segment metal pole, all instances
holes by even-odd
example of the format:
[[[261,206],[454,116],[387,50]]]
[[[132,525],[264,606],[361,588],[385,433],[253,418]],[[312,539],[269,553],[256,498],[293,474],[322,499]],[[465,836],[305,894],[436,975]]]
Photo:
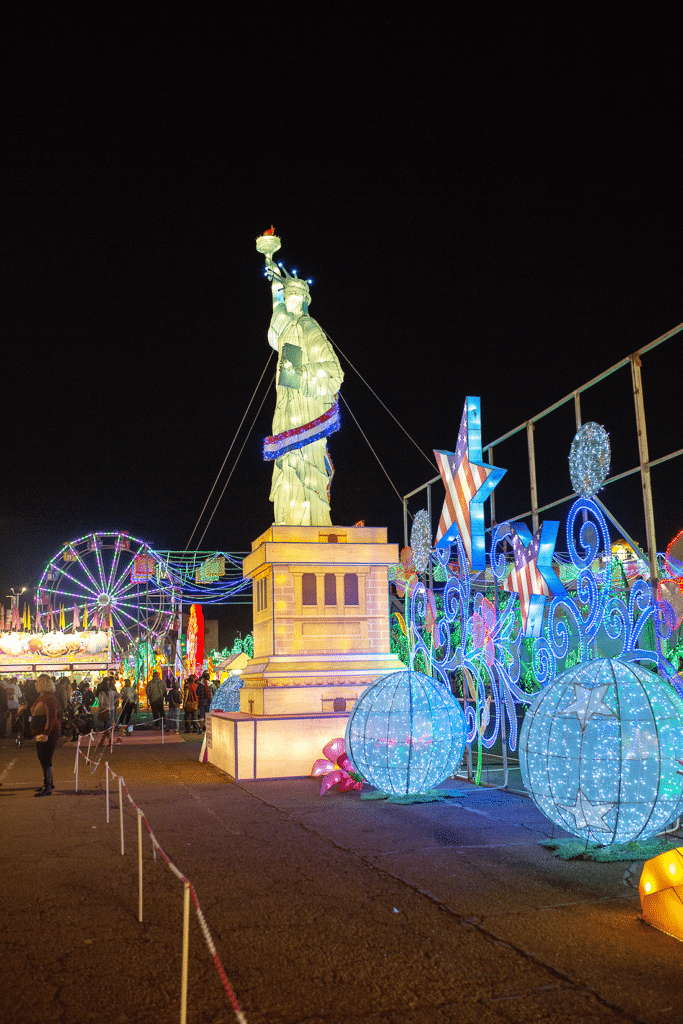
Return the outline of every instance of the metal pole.
[[[407,502],[407,498],[403,498],[403,514],[404,536],[404,547],[408,547],[408,519]]]
[[[182,968],[181,981],[181,999],[180,1024],[186,1024],[187,1004],[188,974],[189,934],[190,892],[190,888],[189,883],[185,882],[184,887],[183,912]]]
[[[80,734],[77,741],[76,755],[74,771],[76,776],[75,781],[75,792],[78,793],[78,781],[79,761],[80,741],[81,739]]]
[[[630,357],[634,395],[638,440],[641,479],[643,491],[643,502],[646,532],[647,550],[650,569],[650,582],[655,591],[657,586],[657,571],[655,531],[653,510],[646,422],[642,390],[641,367],[640,355],[636,353]]]
[[[119,774],[118,781],[119,800],[120,822],[120,831],[121,851],[121,855],[124,856],[124,834],[123,811],[122,778]]]
[[[533,534],[538,530],[538,505],[536,475],[535,451],[534,444],[534,432],[535,426],[532,421],[528,421],[526,427],[529,466],[530,488],[532,512]]]
[[[110,820],[109,795],[109,764],[105,760],[106,791],[106,818],[108,824]]]
[[[491,523],[492,529],[496,524],[495,495],[495,490],[490,493],[490,505]],[[488,460],[490,465],[493,465],[494,461],[494,450],[492,446],[488,450]]]
[[[138,807],[137,811],[138,823],[138,858],[139,880],[139,891],[138,914],[139,923],[143,921],[143,873],[142,850],[142,812]]]
[[[501,745],[503,768],[504,774],[502,788],[507,789],[508,783],[507,739],[505,720],[505,706],[504,697],[501,686],[499,691],[500,695],[501,717],[500,721]]]
[[[581,415],[580,392],[576,391],[574,394],[574,405],[575,413],[576,431],[578,432],[581,427],[582,423]]]
[[[432,535],[432,514],[431,491],[431,484],[427,484],[427,508],[430,534],[430,538]],[[432,560],[430,556],[429,563],[429,587],[431,591],[433,588],[433,569]]]

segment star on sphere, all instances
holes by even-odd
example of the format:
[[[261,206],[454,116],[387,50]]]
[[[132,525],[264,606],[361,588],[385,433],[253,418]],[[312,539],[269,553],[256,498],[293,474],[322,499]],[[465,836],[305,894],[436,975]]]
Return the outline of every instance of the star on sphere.
[[[615,712],[605,703],[604,699],[611,684],[600,685],[593,688],[587,688],[574,683],[574,701],[562,710],[563,714],[575,713],[581,726],[582,732],[585,731],[586,725],[595,714],[615,716]]]
[[[604,821],[605,816],[616,804],[615,802],[609,803],[591,803],[579,787],[575,805],[557,805],[560,809],[565,811],[573,817],[577,829],[586,828],[602,832],[611,832],[612,830]]]
[[[467,397],[460,425],[455,452],[435,450],[434,454],[445,486],[446,494],[434,545],[444,547],[450,546],[460,535],[470,567],[479,570],[486,568],[484,503],[507,471],[482,462],[480,408],[480,398]]]
[[[566,597],[566,590],[552,567],[552,562],[559,525],[556,521],[543,522],[532,538],[524,524],[510,525],[508,531],[514,555],[514,567],[503,584],[503,590],[519,594],[524,637],[537,637],[541,635],[545,605],[547,597]]]

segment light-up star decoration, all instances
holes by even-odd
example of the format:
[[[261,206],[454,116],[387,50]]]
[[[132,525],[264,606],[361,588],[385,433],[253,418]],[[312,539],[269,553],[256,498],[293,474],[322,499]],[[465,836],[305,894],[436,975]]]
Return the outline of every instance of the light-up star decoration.
[[[559,526],[559,522],[550,521],[542,523],[533,538],[523,523],[509,528],[509,537],[513,548],[514,560],[513,569],[503,584],[503,590],[519,594],[524,637],[537,637],[541,635],[545,603],[548,597],[567,597],[567,592],[552,567],[552,562]]]
[[[461,538],[468,561],[472,569],[481,570],[486,568],[484,503],[507,471],[482,462],[481,436],[480,399],[476,397],[467,397],[459,430],[455,453],[438,450],[434,451],[446,491],[446,495],[436,537],[435,546],[445,547],[455,542],[457,535]]]
[[[574,701],[564,708],[561,712],[565,715],[572,713],[576,714],[583,733],[587,724],[594,715],[615,715],[614,710],[605,703],[605,696],[610,688],[609,684],[597,686],[592,689],[574,683]]]
[[[605,823],[604,818],[616,805],[616,803],[592,803],[579,788],[575,805],[558,804],[559,808],[573,816],[576,829],[586,829],[601,832],[612,832],[611,827]]]

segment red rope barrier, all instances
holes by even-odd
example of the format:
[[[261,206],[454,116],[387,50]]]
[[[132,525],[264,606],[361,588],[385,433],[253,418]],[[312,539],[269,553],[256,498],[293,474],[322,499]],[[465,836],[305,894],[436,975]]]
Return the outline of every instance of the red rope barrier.
[[[141,811],[141,819],[145,826],[155,848],[169,867],[179,880],[188,885],[201,930],[222,984],[230,1002],[239,1024],[248,1024],[240,1007],[236,996],[220,959],[198,899],[194,886],[180,870],[173,863],[158,842],[143,812],[134,801],[122,776],[121,783],[131,804],[136,811]],[[79,751],[86,761],[99,767],[102,761],[93,762],[83,752]],[[120,776],[109,766],[108,762],[104,762],[107,768],[115,779]]]

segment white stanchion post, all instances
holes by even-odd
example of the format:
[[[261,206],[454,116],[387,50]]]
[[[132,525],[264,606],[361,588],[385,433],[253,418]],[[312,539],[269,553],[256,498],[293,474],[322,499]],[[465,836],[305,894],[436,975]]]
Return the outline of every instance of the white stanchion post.
[[[184,887],[183,924],[182,957],[181,994],[181,1001],[180,1024],[186,1024],[187,1014],[188,965],[189,943],[190,896],[190,888],[189,883],[185,882]]]
[[[78,793],[78,777],[79,767],[80,735],[77,742],[76,755],[75,770],[75,792]]]
[[[162,709],[161,720],[161,728],[162,746],[164,743],[164,716],[163,711]]]
[[[109,766],[108,762],[105,762],[106,789],[106,818],[108,824],[110,820],[109,793]]]
[[[138,807],[137,811],[138,821],[138,857],[139,879],[139,891],[138,914],[139,923],[143,921],[143,879],[142,848],[142,812]]]
[[[119,774],[118,781],[119,802],[120,820],[120,831],[121,851],[121,855],[124,856],[124,833],[123,810],[122,778]]]
[[[92,729],[91,728],[89,735],[88,740],[88,744],[87,757],[89,761],[90,756],[90,752],[93,736]]]

